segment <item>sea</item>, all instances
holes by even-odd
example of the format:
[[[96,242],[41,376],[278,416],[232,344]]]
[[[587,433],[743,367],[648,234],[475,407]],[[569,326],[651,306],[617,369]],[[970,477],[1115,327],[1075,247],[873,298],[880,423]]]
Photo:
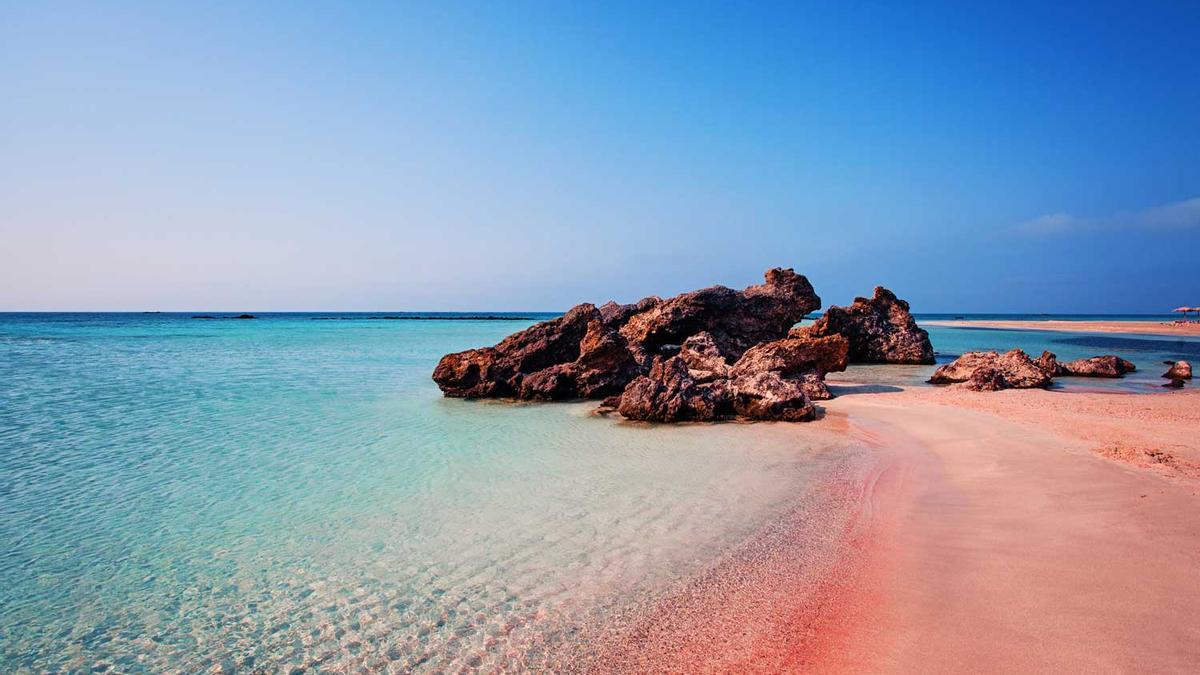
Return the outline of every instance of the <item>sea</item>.
[[[640,425],[595,415],[593,403],[531,404],[445,399],[429,378],[441,354],[489,344],[554,313],[256,313],[253,320],[227,313],[0,313],[0,672],[272,672],[455,672],[546,668],[598,625],[669,595],[817,490],[822,481],[870,455],[869,446],[814,424]],[[928,327],[941,363],[974,349],[1050,349],[1064,359],[1114,352],[1136,363],[1138,372],[1122,381],[1063,382],[1055,387],[1158,393],[1163,360],[1200,359],[1200,339]],[[929,376],[931,366],[853,366],[846,378],[916,385]],[[1063,318],[1171,320],[1170,316],[917,315],[921,318]]]

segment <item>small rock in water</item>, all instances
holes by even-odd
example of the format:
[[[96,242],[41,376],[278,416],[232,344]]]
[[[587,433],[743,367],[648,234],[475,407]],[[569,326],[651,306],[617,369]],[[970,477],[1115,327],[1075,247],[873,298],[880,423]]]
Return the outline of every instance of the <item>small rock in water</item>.
[[[964,354],[952,363],[939,367],[928,381],[932,384],[956,384],[963,388],[978,391],[994,391],[1004,389],[1044,388],[1051,384],[1051,377],[1021,349],[1014,349],[1002,354],[995,352],[971,352]]]
[[[1114,355],[1104,355],[1084,359],[1080,359],[1060,365],[1063,370],[1062,375],[1086,377],[1099,377],[1112,378],[1123,377],[1126,373],[1136,371],[1136,366],[1132,363]]]
[[[1171,366],[1167,372],[1162,377],[1174,380],[1192,379],[1192,367],[1188,361],[1177,361],[1170,364]]]

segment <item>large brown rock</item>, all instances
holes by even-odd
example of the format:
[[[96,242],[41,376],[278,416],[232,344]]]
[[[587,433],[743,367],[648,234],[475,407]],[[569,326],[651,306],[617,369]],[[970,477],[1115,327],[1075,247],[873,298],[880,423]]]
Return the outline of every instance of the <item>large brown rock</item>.
[[[782,378],[795,382],[811,400],[825,400],[833,398],[825,383],[825,375],[830,372],[844,371],[848,363],[849,344],[846,338],[836,335],[818,338],[806,335],[794,335],[783,339],[759,344],[746,351],[734,365],[731,374],[736,378],[763,372],[775,372]]]
[[[804,379],[800,378],[785,378],[773,371],[750,373],[731,378],[719,378],[704,382],[696,381],[680,355],[665,359],[659,357],[647,376],[638,377],[628,386],[615,403],[616,411],[627,419],[654,422],[709,421],[738,417],[749,420],[806,421],[815,418],[815,408],[806,392]]]
[[[432,376],[447,397],[510,397],[538,400],[558,400],[576,398],[601,398],[621,393],[633,379],[649,374],[654,361],[680,353],[700,382],[728,378],[728,366],[754,344],[785,337],[790,327],[821,304],[808,281],[790,269],[769,269],[763,283],[740,291],[717,286],[663,300],[653,296],[625,306],[610,302],[599,308],[587,303],[576,306],[562,316],[513,334],[495,346],[444,355]]]
[[[709,420],[738,416],[745,419],[799,421],[812,419],[816,412],[811,401],[831,398],[823,378],[827,372],[846,369],[848,341],[839,335],[821,338],[791,337],[760,344],[748,349],[737,362],[731,365],[720,352],[711,334],[702,332],[687,338],[676,355],[668,358],[658,357],[650,373],[635,380],[628,386],[616,405],[617,412],[630,419],[652,421]]]
[[[758,343],[781,338],[808,313],[820,307],[821,301],[806,278],[790,269],[775,268],[765,273],[765,282],[739,292],[720,285],[676,296],[630,316],[619,331],[641,363],[647,363],[700,332],[708,332],[721,354],[730,360],[737,359],[748,349]]]
[[[622,416],[632,420],[666,422],[713,420],[730,416],[732,412],[729,387],[726,379],[715,383],[701,383],[692,378],[685,363],[679,355],[665,359],[661,358],[656,360],[648,375],[637,377],[626,387],[617,404],[617,410]]]
[[[800,382],[793,379],[784,379],[778,372],[768,371],[740,376],[728,384],[732,395],[732,406],[737,415],[743,418],[753,420],[807,421],[815,417],[815,409]]]
[[[814,337],[807,335],[794,335],[782,339],[761,343],[747,350],[734,365],[735,374],[771,371],[779,372],[785,375],[792,375],[814,371],[824,375],[830,372],[844,371],[848,365],[849,341],[841,335]]]
[[[608,395],[619,391],[640,371],[618,333],[604,326],[599,310],[591,304],[580,304],[561,317],[538,324],[510,336],[493,347],[469,350],[444,356],[434,370],[433,379],[447,396],[472,398],[493,397],[513,397],[550,400]]]
[[[972,352],[964,354],[953,362],[939,367],[928,381],[934,384],[957,384],[961,387],[978,391],[990,391],[1014,388],[1043,388],[1051,385],[1051,378],[1026,353],[1018,348],[1002,354],[995,352]]]
[[[727,379],[730,375],[732,368],[720,351],[711,335],[705,331],[687,338],[681,347],[679,356],[688,369],[691,376],[698,381],[707,382],[722,379]]]
[[[1059,375],[1086,377],[1095,377],[1114,378],[1121,377],[1127,373],[1135,371],[1136,367],[1133,363],[1113,355],[1104,355],[1084,359],[1080,359],[1061,364],[1062,371]]]
[[[919,327],[909,312],[909,304],[887,289],[877,285],[872,298],[856,298],[850,307],[831,306],[812,326],[794,330],[793,334],[806,334],[816,337],[843,335],[849,340],[849,358],[852,363],[934,364],[934,352],[927,332]]]
[[[1176,361],[1170,365],[1169,370],[1162,375],[1165,378],[1176,380],[1192,379],[1192,367],[1188,361]]]

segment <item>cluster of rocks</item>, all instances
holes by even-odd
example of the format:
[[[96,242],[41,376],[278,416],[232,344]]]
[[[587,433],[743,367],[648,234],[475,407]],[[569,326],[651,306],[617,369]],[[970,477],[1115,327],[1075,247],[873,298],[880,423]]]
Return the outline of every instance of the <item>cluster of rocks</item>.
[[[1136,370],[1136,365],[1115,355],[1106,355],[1060,363],[1054,353],[1045,350],[1038,359],[1033,359],[1021,349],[1014,349],[1002,354],[995,352],[972,352],[964,354],[953,362],[939,367],[928,381],[933,384],[955,384],[963,388],[979,391],[992,391],[1004,389],[1048,388],[1055,377],[1067,376],[1117,378]]]
[[[858,298],[850,308],[834,307],[812,327],[792,328],[822,303],[807,279],[788,268],[768,270],[763,283],[738,291],[720,285],[664,299],[652,296],[633,304],[577,305],[561,317],[513,334],[495,346],[444,355],[432,376],[446,396],[471,398],[506,397],[529,400],[605,399],[602,409],[615,410],[628,419],[658,421],[711,420],[739,417],[758,420],[808,420],[816,414],[812,401],[831,398],[824,380],[828,372],[844,370],[849,361],[900,363],[933,363],[933,351],[927,335],[912,319],[907,304],[885,289],[877,288],[873,299]]]

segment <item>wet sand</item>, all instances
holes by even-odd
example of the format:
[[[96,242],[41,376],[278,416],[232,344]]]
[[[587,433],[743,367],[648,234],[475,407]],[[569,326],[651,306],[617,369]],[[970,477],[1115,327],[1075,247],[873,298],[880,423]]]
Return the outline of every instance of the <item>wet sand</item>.
[[[1190,390],[1152,395],[1026,391],[982,393],[935,387],[887,388],[839,383],[818,424],[867,447],[871,456],[829,483],[813,504],[802,504],[684,587],[614,624],[607,635],[590,638],[563,669],[614,672],[794,672],[949,673],[972,672],[1194,672],[1200,656],[1200,442],[1200,392]]]
[[[1166,323],[1154,321],[1095,321],[1047,320],[1043,321],[1031,320],[932,320],[920,322],[923,325],[968,328],[980,328],[1077,332],[1126,333],[1174,336],[1200,336],[1200,322],[1180,323]]]
[[[907,455],[904,489],[890,506],[898,517],[874,542],[884,559],[874,603],[855,610],[865,617],[837,652],[826,654],[825,671],[853,672],[1195,672],[1200,653],[1200,475],[1196,471],[1200,442],[1195,431],[1200,413],[1200,392],[1188,391],[1159,395],[1083,394],[1041,391],[976,392],[917,387],[891,393],[846,394],[826,404],[827,417],[845,415],[853,425],[867,425],[883,434],[887,445]]]

